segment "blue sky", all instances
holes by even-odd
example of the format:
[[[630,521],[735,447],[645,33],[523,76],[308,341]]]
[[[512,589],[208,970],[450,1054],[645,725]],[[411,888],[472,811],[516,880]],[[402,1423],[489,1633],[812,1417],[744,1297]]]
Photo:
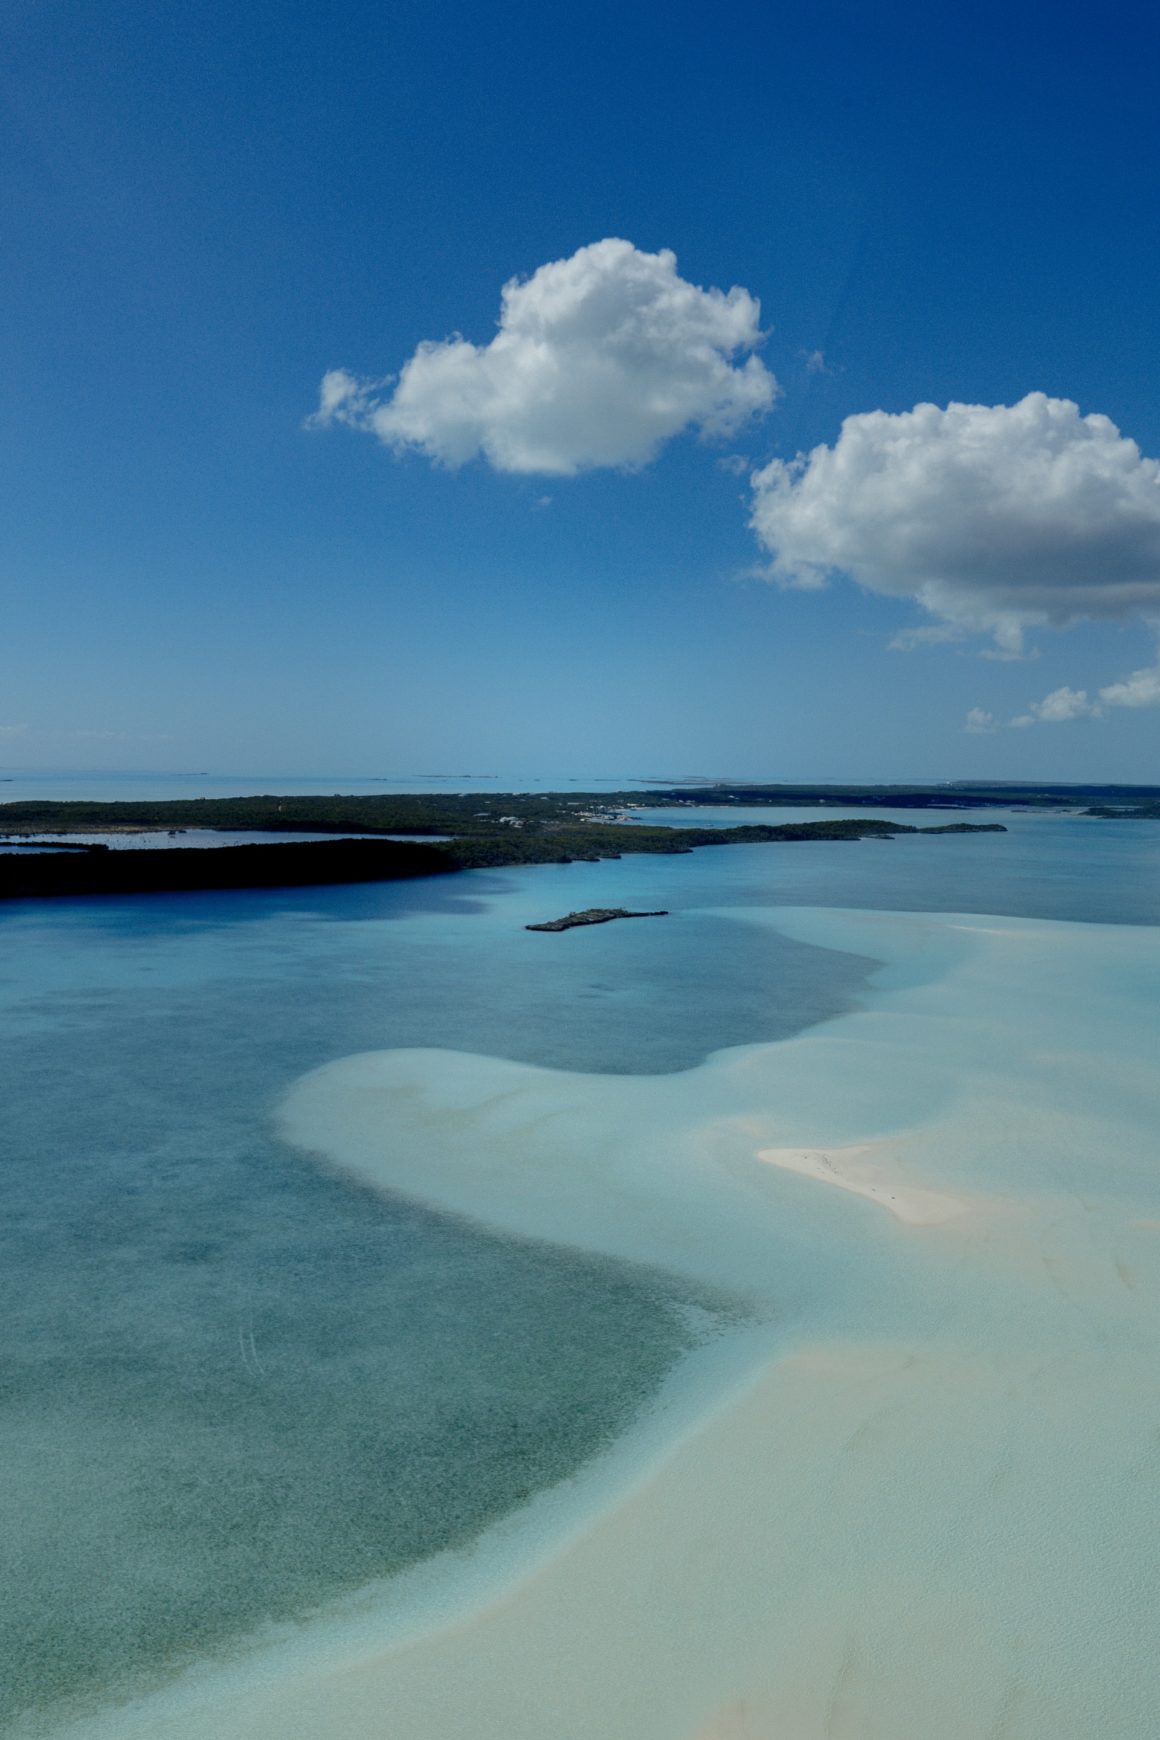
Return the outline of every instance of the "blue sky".
[[[13,0],[0,23],[0,209],[8,266],[0,289],[3,645],[0,760],[11,766],[355,775],[448,771],[873,780],[954,777],[1156,779],[1160,746],[1160,422],[1155,343],[1160,237],[1155,109],[1160,31],[1146,9],[1057,6],[625,6],[200,4],[178,10],[129,0]],[[308,425],[325,374],[342,370],[336,414]],[[582,331],[554,314],[563,295],[584,300]],[[523,279],[497,352],[501,290]]]

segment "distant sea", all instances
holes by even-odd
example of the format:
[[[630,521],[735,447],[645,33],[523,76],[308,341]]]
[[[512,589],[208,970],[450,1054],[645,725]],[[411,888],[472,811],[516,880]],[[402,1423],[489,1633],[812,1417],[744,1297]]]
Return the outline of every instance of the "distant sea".
[[[0,1553],[0,1733],[57,1733],[66,1719],[160,1685],[192,1663],[234,1658],[265,1625],[300,1620],[446,1550],[461,1551],[541,1493],[566,1483],[638,1428],[676,1373],[758,1315],[775,1324],[815,1308],[827,1322],[874,1282],[857,1253],[819,1289],[816,1234],[770,1234],[768,1299],[674,1268],[521,1237],[369,1188],[283,1139],[274,1113],[305,1073],[359,1053],[409,1049],[503,1060],[578,1077],[683,1079],[721,1049],[790,1041],[874,1004],[880,963],[870,933],[749,922],[776,909],[987,914],[1073,926],[1160,926],[1160,824],[1029,813],[1005,815],[1007,834],[742,847],[366,887],[12,904],[0,909],[3,1217],[0,1240],[2,1498]],[[166,797],[270,792],[513,789],[517,783],[458,775],[390,781],[22,777],[0,787],[0,802],[29,797]],[[544,937],[523,925],[593,904],[668,910],[669,919]]]
[[[68,772],[39,773],[34,771],[0,768],[0,803],[34,800],[153,801],[206,797],[221,798],[251,795],[374,795],[386,793],[466,793],[476,791],[594,791],[642,788],[659,783],[676,784],[677,780],[655,781],[635,776],[570,777],[460,773],[389,775],[372,778],[341,775],[303,777],[259,774],[245,776],[186,773],[159,774]]]

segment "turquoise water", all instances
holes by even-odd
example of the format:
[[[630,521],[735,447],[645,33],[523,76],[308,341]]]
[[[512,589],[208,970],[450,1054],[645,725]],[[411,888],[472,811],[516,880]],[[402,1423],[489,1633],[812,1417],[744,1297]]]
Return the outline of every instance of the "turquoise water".
[[[467,1538],[538,1488],[560,1479],[625,1426],[673,1362],[705,1332],[704,1299],[661,1278],[486,1236],[399,1202],[387,1203],[310,1167],[271,1136],[270,1108],[300,1072],[350,1051],[412,1042],[495,1051],[569,1068],[675,1070],[696,1062],[721,1039],[792,1031],[845,1007],[866,975],[866,963],[772,938],[757,947],[740,927],[705,917],[651,940],[640,925],[563,956],[507,913],[521,891],[478,875],[459,882],[317,892],[284,900],[238,895],[8,907],[1,917],[0,1034],[5,1084],[0,1292],[6,1328],[1,1423],[4,1448],[0,1712],[119,1685]],[[727,989],[757,959],[761,980],[739,999]]]
[[[1160,924],[1160,827],[1032,815],[1012,818],[1010,834],[740,848],[373,888],[14,906],[1,913],[0,1044],[4,1061],[4,1489],[3,1720],[132,1687],[247,1634],[472,1537],[537,1491],[568,1476],[634,1422],[676,1361],[752,1305],[740,1260],[685,1273],[658,1232],[652,1268],[569,1227],[527,1226],[505,1237],[360,1186],[279,1139],[273,1111],[306,1072],[359,1053],[423,1047],[588,1078],[658,1079],[650,1116],[684,1129],[681,1082],[713,1051],[792,1037],[873,1002],[876,988],[945,971],[939,951],[871,977],[889,951],[870,927],[771,927],[763,913],[780,907],[983,913],[1128,926]],[[892,1274],[877,1243],[852,1248],[839,1280],[823,1252],[843,1205],[753,1251],[777,1319],[840,1322],[870,1292],[902,1323],[919,1309],[954,1313],[954,1291]],[[523,924],[595,903],[670,908],[665,921],[538,936]],[[1138,1025],[1155,1015],[1152,979],[1133,987],[1128,959],[1118,997]],[[620,1100],[606,1093],[581,1118],[588,1137],[608,1115],[614,1146]],[[928,1112],[943,1090],[933,1071]]]
[[[433,1050],[394,1050],[341,1059],[298,1082],[280,1111],[288,1135],[372,1188],[396,1189],[497,1228],[661,1266],[702,1283],[746,1288],[771,1308],[764,1368],[663,1461],[642,1466],[635,1491],[600,1507],[580,1542],[542,1547],[537,1574],[464,1624],[395,1654],[385,1626],[365,1698],[355,1674],[302,1673],[309,1711],[301,1735],[380,1737],[382,1708],[415,1740],[466,1731],[475,1740],[537,1740],[533,1710],[550,1706],[575,1740],[1089,1740],[1153,1740],[1160,1703],[1157,1454],[1160,1437],[1160,1091],[1155,1064],[1160,984],[1160,927],[753,904],[747,925],[882,960],[862,1007],[787,1040],[723,1050],[679,1076],[588,1076]],[[237,1685],[247,1740],[275,1740],[292,1702]],[[208,1735],[207,1709],[190,1699],[164,1730],[166,1740]]]

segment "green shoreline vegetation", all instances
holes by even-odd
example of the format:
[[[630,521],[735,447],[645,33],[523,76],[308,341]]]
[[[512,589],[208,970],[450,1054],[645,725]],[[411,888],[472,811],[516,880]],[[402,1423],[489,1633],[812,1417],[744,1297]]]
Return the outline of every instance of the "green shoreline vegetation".
[[[626,854],[684,853],[700,847],[815,840],[891,839],[905,834],[1004,831],[1001,824],[959,821],[924,827],[866,816],[716,828],[643,826],[622,819],[632,808],[682,808],[709,801],[733,801],[733,793],[745,790],[745,802],[769,802],[771,809],[792,800],[786,796],[757,797],[744,788],[685,788],[656,793],[483,794],[298,797],[263,796],[147,802],[23,802],[0,806],[0,834],[21,843],[46,834],[167,830],[175,834],[174,846],[120,851],[101,845],[63,851],[26,850],[0,854],[0,899],[301,886],[383,881],[514,865],[610,860]],[[270,842],[198,850],[180,846],[180,829],[261,830]],[[279,843],[277,833],[308,830],[323,836],[409,834],[419,839],[340,838]],[[934,789],[924,805],[911,795],[911,808],[934,807]]]
[[[0,835],[128,829],[155,830],[191,828],[374,833],[436,833],[466,836],[519,826],[526,829],[614,821],[632,810],[713,806],[777,807],[806,805],[929,810],[994,808],[1079,810],[1089,814],[1155,814],[1160,812],[1160,786],[969,783],[870,786],[753,784],[705,781],[610,792],[514,793],[483,792],[305,796],[259,795],[241,797],[150,800],[27,800],[0,804]]]

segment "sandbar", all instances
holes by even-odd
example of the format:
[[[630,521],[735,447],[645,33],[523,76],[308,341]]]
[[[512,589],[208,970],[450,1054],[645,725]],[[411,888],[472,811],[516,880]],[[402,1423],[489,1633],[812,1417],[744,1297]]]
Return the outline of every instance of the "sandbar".
[[[865,1158],[884,1149],[886,1144],[877,1142],[824,1148],[770,1147],[759,1149],[756,1156],[764,1162],[859,1195],[882,1206],[904,1224],[915,1226],[944,1223],[966,1212],[970,1206],[965,1199],[900,1181],[882,1163]]]

